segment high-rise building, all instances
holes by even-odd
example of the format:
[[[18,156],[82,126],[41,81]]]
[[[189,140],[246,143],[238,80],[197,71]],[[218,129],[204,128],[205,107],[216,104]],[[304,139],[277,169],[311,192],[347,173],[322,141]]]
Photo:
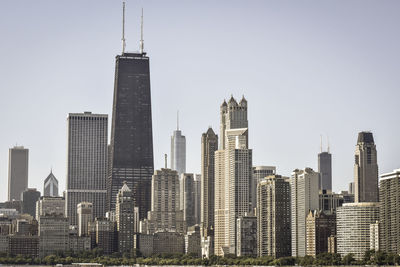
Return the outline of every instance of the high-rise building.
[[[52,172],[52,169],[50,173],[44,181],[43,195],[45,196],[58,197],[58,181]]]
[[[353,194],[354,196],[355,191],[354,186],[354,182],[350,182],[349,185],[348,192],[349,194]]]
[[[333,191],[323,189],[319,191],[319,210],[324,212],[326,214],[331,214],[335,212],[336,212],[337,207],[339,207],[343,205],[343,203],[345,203],[343,194],[339,194],[332,192]]]
[[[21,193],[27,189],[28,185],[28,166],[29,150],[21,146],[16,146],[9,149],[9,157],[8,180],[8,201],[17,200],[21,200]]]
[[[392,253],[396,254],[400,254],[400,183],[400,169],[397,169],[390,173],[382,174],[381,176],[379,192],[380,208],[380,219],[379,223],[380,233],[380,249],[383,251]]]
[[[326,253],[329,251],[328,248],[329,247],[328,240],[330,236],[336,236],[336,213],[326,214],[322,211],[314,210],[310,210],[306,220],[306,238],[307,246],[306,251],[308,255],[315,257],[322,253]]]
[[[36,202],[40,197],[40,192],[35,189],[37,188],[29,188],[23,192],[22,195],[22,205],[21,210],[22,208],[22,213],[26,213],[34,217],[36,216]]]
[[[39,216],[39,256],[42,257],[61,251],[66,251],[69,247],[69,227],[68,218],[61,215],[49,215],[45,216]]]
[[[65,216],[65,199],[62,197],[49,197],[43,196],[39,198],[39,199],[36,203],[36,220],[40,221],[39,220],[39,216],[56,215]]]
[[[324,152],[323,153],[322,148],[321,146],[321,151],[318,155],[318,171],[320,175],[319,184],[319,189],[322,190],[332,190],[332,156],[329,152],[329,148],[328,146],[328,151]]]
[[[70,113],[68,117],[68,135],[67,178],[66,201],[66,210],[67,216],[71,225],[77,225],[77,205],[81,202],[88,202],[93,203],[93,217],[103,217],[105,213],[106,195],[107,194],[106,187],[107,147],[107,142],[108,116],[101,114],[93,114],[89,112],[84,113]]]
[[[290,203],[290,183],[288,178],[285,178],[279,175],[274,175],[260,181],[257,188],[257,225],[258,229],[257,234],[258,235],[257,242],[258,256],[272,256],[275,258],[285,257],[291,255],[291,246]]]
[[[195,223],[195,196],[194,179],[194,175],[190,173],[183,173],[182,175],[181,173],[180,184],[180,209],[183,210],[184,221],[186,222],[186,226],[193,226]]]
[[[141,47],[140,53],[125,53],[124,48],[121,55],[116,56],[113,110],[110,147],[110,166],[109,175],[107,183],[108,196],[107,205],[107,211],[115,210],[116,198],[119,189],[123,186],[125,180],[130,189],[131,187],[134,206],[139,208],[140,219],[144,219],[150,209],[151,201],[151,179],[154,170],[153,155],[152,125],[150,81],[149,58]]]
[[[291,231],[292,235],[291,239],[292,243],[292,256],[297,257],[302,257],[306,255],[306,220],[309,210],[317,210],[319,207],[319,194],[318,189],[319,173],[315,172],[310,168],[306,168],[303,170],[294,170],[290,181],[291,183]]]
[[[78,235],[81,236],[88,236],[89,230],[88,232],[88,227],[89,223],[93,221],[93,204],[89,202],[80,202],[82,203],[78,203],[77,207],[78,221]]]
[[[118,251],[116,224],[116,222],[111,221],[105,218],[95,218],[95,220],[92,224],[94,225],[95,235],[94,239],[95,243],[95,246],[100,249],[102,249],[103,253],[107,255],[111,254],[114,252]]]
[[[242,216],[237,219],[237,234],[236,255],[240,257],[241,256],[257,256],[257,217],[253,216]]]
[[[201,215],[202,235],[206,240],[209,236],[211,241],[206,243],[211,246],[213,245],[214,227],[214,221],[215,205],[214,201],[215,197],[214,189],[215,185],[215,151],[218,150],[218,136],[216,135],[211,127],[209,127],[206,133],[203,133],[201,139],[201,207]],[[206,250],[212,252],[213,252],[213,247]]]
[[[378,176],[377,153],[376,146],[374,142],[373,134],[370,132],[360,132],[358,135],[358,139],[355,151],[354,177],[355,195],[355,202],[379,202],[378,183]]]
[[[195,174],[194,177],[194,224],[199,225],[201,224],[201,174]]]
[[[156,170],[152,178],[151,210],[148,217],[148,224],[149,233],[152,234],[158,231],[175,231],[180,233],[184,233],[185,229],[183,214],[183,212],[180,208],[180,183],[177,171],[165,168],[160,169],[162,170]]]
[[[253,211],[255,207],[256,209],[257,203],[257,186],[259,182],[263,179],[268,176],[275,175],[276,173],[276,167],[274,166],[254,166],[252,170],[252,176],[250,190],[249,195],[250,193],[251,211]]]
[[[347,203],[337,209],[337,253],[343,256],[352,253],[355,259],[360,260],[362,259],[366,251],[370,249],[370,224],[376,223],[379,218],[379,203],[373,202],[362,202],[357,203]]]
[[[179,130],[179,120],[178,118],[177,125],[177,130],[174,131],[172,136],[171,137],[171,169],[177,171],[179,176],[180,175],[186,172],[186,140],[185,136],[182,135],[181,130]]]
[[[379,221],[375,221],[377,222],[375,223],[370,224],[370,249],[372,250],[379,251],[380,249],[380,239],[379,230],[380,226]]]
[[[129,253],[133,250],[134,246],[134,234],[138,232],[139,213],[138,208],[134,206],[133,193],[127,185],[128,184],[124,183],[118,194],[117,198],[116,209],[116,217],[118,236],[118,249],[120,253],[128,252]]]
[[[224,101],[221,107],[221,139],[220,150],[215,152],[215,232],[214,253],[217,255],[236,254],[236,226],[237,218],[248,214],[250,207],[250,199],[249,195],[251,183],[252,169],[252,150],[248,148],[248,142],[247,101],[243,98],[238,104],[232,96],[228,104]]]

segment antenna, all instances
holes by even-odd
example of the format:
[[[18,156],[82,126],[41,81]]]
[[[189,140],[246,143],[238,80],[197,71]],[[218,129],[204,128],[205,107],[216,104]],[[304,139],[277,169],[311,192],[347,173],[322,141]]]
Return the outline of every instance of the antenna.
[[[320,151],[322,154],[322,133],[320,136]]]
[[[165,154],[165,169],[167,169],[167,154]]]
[[[126,43],[125,38],[125,2],[123,2],[123,12],[122,29],[122,54],[126,53],[125,52]]]
[[[142,55],[144,51],[144,47],[143,32],[143,9],[142,7],[141,22],[141,32],[140,47],[140,52]]]
[[[327,150],[328,154],[330,151],[330,145],[329,141],[329,137],[327,134],[327,141],[328,145]]]
[[[177,112],[177,130],[179,130],[179,109]]]

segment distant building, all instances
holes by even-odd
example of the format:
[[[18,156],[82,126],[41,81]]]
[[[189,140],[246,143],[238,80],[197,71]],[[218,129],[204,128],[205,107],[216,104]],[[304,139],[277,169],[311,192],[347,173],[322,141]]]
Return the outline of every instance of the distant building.
[[[382,174],[381,176],[379,192],[380,206],[379,222],[380,240],[380,249],[385,252],[389,253],[400,254],[400,169],[397,169],[390,173]]]
[[[354,195],[355,191],[354,184],[354,182],[350,182],[349,185],[348,193]]]
[[[61,215],[50,215],[46,216],[39,216],[39,256],[42,257],[49,255],[54,254],[59,251],[65,251],[69,249],[69,227],[68,218]]]
[[[291,255],[291,220],[290,185],[289,178],[286,178],[279,175],[274,175],[260,181],[257,188],[257,225],[258,229],[257,234],[258,235],[257,242],[257,252],[258,256],[272,256],[275,258],[286,257]]]
[[[201,241],[200,228],[197,224],[196,226],[189,227],[186,235],[185,236],[185,253],[191,255],[193,255],[197,257],[201,257],[202,256],[201,252]]]
[[[276,173],[276,167],[274,166],[256,166],[252,167],[252,174],[250,190],[249,194],[250,198],[251,205],[250,209],[252,213],[255,207],[256,209],[257,201],[257,186],[260,181],[268,176],[275,175]]]
[[[197,225],[201,225],[201,175],[199,174],[195,174],[194,177],[194,224]]]
[[[332,189],[332,156],[329,152],[329,146],[327,152],[323,152],[322,149],[322,145],[321,147],[321,151],[318,155],[318,171],[320,175],[319,184],[319,190],[324,190],[331,191]]]
[[[71,225],[77,225],[77,205],[81,202],[88,202],[93,203],[93,217],[102,217],[105,215],[106,195],[106,177],[107,157],[108,151],[107,147],[108,129],[108,115],[102,114],[93,114],[89,112],[83,113],[70,113],[67,120],[68,124],[67,183],[66,194],[66,202],[67,216]]]
[[[337,239],[336,235],[330,235],[332,236],[328,237],[328,253],[332,254],[336,254],[337,252]]]
[[[358,139],[355,151],[354,177],[355,181],[355,202],[379,202],[378,181],[378,175],[377,154],[376,145],[375,145],[373,136],[371,132],[360,132],[358,135]]]
[[[322,211],[313,210],[313,211],[310,210],[306,220],[306,238],[307,246],[306,251],[307,255],[315,257],[322,253],[328,253],[329,249],[329,237],[336,235],[336,213],[326,214]]]
[[[78,219],[78,236],[88,236],[88,224],[93,221],[93,204],[89,202],[80,202],[82,203],[78,203],[77,207]]]
[[[105,218],[95,218],[94,222],[89,224],[94,226],[94,237],[91,237],[94,239],[95,247],[101,249],[105,255],[109,255],[113,253],[118,251],[118,238],[117,234],[116,223]]]
[[[29,188],[23,192],[22,195],[22,213],[25,213],[30,215],[34,217],[36,217],[36,202],[40,197],[41,193],[34,188]]]
[[[344,196],[341,194],[337,194],[329,190],[324,189],[319,191],[319,210],[323,211],[326,214],[331,214],[335,212],[337,208],[343,205],[344,201]]]
[[[186,221],[186,226],[193,226],[195,223],[195,194],[194,179],[194,175],[190,173],[183,173],[181,174],[180,183],[180,209],[183,210],[183,215],[185,223]]]
[[[370,224],[370,249],[372,250],[379,251],[380,249],[380,244],[379,227],[379,221],[375,221],[377,222],[375,223]]]
[[[50,173],[44,181],[43,195],[45,196],[58,197],[58,181],[52,172],[52,170]]]
[[[177,171],[179,176],[180,175],[186,172],[186,141],[185,136],[182,135],[180,130],[179,129],[179,123],[177,126],[177,130],[174,131],[172,136],[171,137],[171,169]]]
[[[180,208],[180,184],[177,171],[165,168],[160,169],[162,170],[156,170],[152,178],[151,189],[152,187],[151,202],[151,210],[148,215],[148,233],[152,234],[158,231],[175,231],[179,233],[185,233],[185,224],[183,216],[183,212]]]
[[[38,236],[16,235],[12,235],[8,237],[9,242],[8,247],[9,245],[8,252],[12,255],[19,255],[27,257],[32,257],[34,258],[39,257],[39,238]]]
[[[58,215],[65,216],[65,199],[62,197],[47,197],[43,196],[39,198],[39,199],[36,203],[36,220],[40,221],[39,220],[40,215],[41,216],[52,215]]]
[[[24,148],[23,146],[16,146],[9,149],[9,155],[8,178],[8,201],[17,200],[21,200],[21,196],[22,192],[26,190],[28,186],[28,166],[29,150]]]
[[[237,248],[236,255],[239,256],[257,256],[257,217],[253,216],[242,216],[237,219],[237,237],[236,250]]]
[[[161,232],[157,232],[154,234],[153,245],[153,254],[157,255],[162,254],[184,254],[185,252],[185,242],[184,235],[180,233],[175,232],[163,231],[159,231]]]
[[[318,189],[319,173],[315,172],[310,168],[306,168],[302,171],[297,169],[293,171],[291,179],[291,220],[292,246],[291,244],[292,252],[292,256],[297,257],[302,257],[306,255],[306,219],[309,210],[317,210],[319,207],[319,198]]]
[[[137,227],[139,219],[139,211],[137,207],[134,207],[133,197],[132,192],[129,188],[125,182],[118,194],[117,198],[116,209],[116,217],[118,236],[118,251],[121,253],[129,252],[128,253],[132,252],[134,245],[134,234],[138,232],[138,228]]]
[[[355,259],[360,260],[363,258],[365,251],[370,249],[370,224],[375,223],[379,218],[379,203],[373,202],[366,202],[360,203],[347,203],[337,209],[337,252],[341,255],[353,254]]]

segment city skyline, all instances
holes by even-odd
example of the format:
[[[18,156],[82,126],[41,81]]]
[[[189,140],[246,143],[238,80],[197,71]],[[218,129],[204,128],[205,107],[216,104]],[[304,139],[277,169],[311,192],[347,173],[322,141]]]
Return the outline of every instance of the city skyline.
[[[249,133],[250,147],[254,150],[253,165],[277,166],[277,173],[288,176],[292,170],[309,166],[316,170],[320,134],[329,135],[331,143],[333,191],[346,190],[348,183],[353,181],[353,162],[357,133],[366,130],[374,132],[378,153],[379,174],[396,170],[396,151],[400,144],[393,133],[397,131],[395,101],[400,94],[395,90],[399,78],[389,75],[397,69],[399,52],[395,50],[399,43],[398,37],[389,37],[392,20],[398,20],[392,13],[399,5],[393,4],[392,8],[374,6],[383,14],[380,22],[372,23],[368,21],[374,13],[365,6],[355,19],[350,16],[358,7],[358,0],[345,5],[349,11],[334,9],[324,21],[317,15],[331,6],[339,6],[330,2],[313,6],[306,13],[303,6],[294,3],[290,7],[274,2],[245,4],[236,1],[222,16],[228,20],[221,22],[218,12],[225,6],[219,2],[212,10],[207,4],[182,4],[169,15],[163,15],[163,19],[171,19],[170,28],[178,28],[180,21],[200,8],[199,14],[208,14],[211,22],[203,22],[195,16],[191,25],[213,48],[198,49],[206,43],[201,42],[195,47],[186,35],[188,28],[170,30],[161,26],[157,18],[164,6],[151,1],[144,3],[133,1],[127,3],[127,51],[137,50],[139,43],[139,6],[144,6],[146,51],[152,59],[152,84],[155,170],[163,167],[163,154],[169,151],[169,136],[174,127],[176,109],[182,110],[181,127],[187,139],[187,172],[200,174],[200,137],[209,124],[218,132],[218,109],[220,102],[231,94],[239,99],[243,93],[249,102]],[[51,166],[60,184],[59,192],[65,191],[67,139],[65,121],[68,113],[82,112],[107,113],[111,119],[114,58],[120,51],[120,25],[121,6],[119,2],[106,2],[95,6],[73,2],[56,18],[51,15],[33,17],[32,25],[26,25],[26,20],[16,21],[9,16],[18,9],[23,17],[26,12],[42,12],[60,10],[66,4],[42,1],[34,4],[26,3],[22,6],[9,2],[1,2],[0,18],[14,23],[1,23],[5,33],[5,43],[0,45],[3,60],[0,66],[5,78],[0,82],[2,119],[6,125],[0,143],[0,178],[6,182],[8,169],[7,150],[17,143],[30,150],[28,187],[40,190]],[[16,67],[10,57],[18,59],[27,58],[27,78],[15,81]],[[53,29],[75,11],[77,20],[68,24],[52,37]],[[62,48],[62,60],[52,62],[43,51],[50,45],[49,55]],[[244,58],[232,53],[247,48],[258,55]],[[95,41],[77,41],[90,27]],[[162,73],[174,59],[179,72]],[[383,42],[368,43],[370,32],[383,38]],[[206,54],[215,60],[216,66],[204,69],[209,60],[201,59]],[[362,100],[372,105],[353,105],[359,95],[366,92]],[[240,71],[227,65],[235,63],[252,68]],[[104,21],[111,24],[101,33],[100,16],[105,16]],[[294,23],[307,14],[312,17],[296,27]],[[299,100],[310,100],[299,109],[292,108]],[[336,27],[332,24],[340,15],[344,15],[342,24]],[[358,20],[369,26],[368,30],[359,31]],[[202,96],[204,87],[213,92],[213,97]],[[266,20],[257,9],[275,15]],[[44,65],[51,65],[53,70],[48,70],[35,56],[43,57]],[[0,190],[2,201],[6,200],[7,192],[5,188]],[[234,34],[224,34],[218,39],[225,26]],[[183,68],[189,63],[199,62],[198,67]],[[274,133],[268,129],[270,124],[281,129]],[[323,26],[328,26],[332,36],[322,32]],[[53,20],[55,26],[38,27]],[[84,58],[77,67],[74,62],[79,57]],[[31,112],[31,119],[26,119],[26,108]],[[294,128],[301,129],[292,140]],[[341,36],[335,45],[327,44]],[[25,52],[21,53],[21,43],[33,45],[24,45]],[[314,26],[311,22],[322,22],[322,26]],[[272,105],[264,110],[265,100]],[[244,15],[239,21],[234,21],[237,15]],[[184,55],[189,61],[172,55]],[[350,39],[343,48],[339,43]],[[362,58],[369,55],[366,66]],[[83,23],[79,30],[74,23]],[[50,124],[53,131],[44,131]],[[285,21],[291,13],[295,17]],[[296,55],[304,50],[304,57]],[[325,63],[326,70],[318,69]],[[207,82],[202,76],[212,77]],[[252,13],[255,18],[246,21]],[[201,115],[196,115],[198,109],[202,109]],[[234,8],[245,7],[241,12]],[[210,35],[204,34],[211,27]],[[46,72],[46,79],[39,77]],[[164,45],[156,45],[161,39]],[[260,48],[268,44],[266,51]],[[47,40],[49,44],[39,47]],[[267,59],[269,64],[260,64]],[[43,109],[44,102],[50,105]],[[271,79],[260,79],[266,75]],[[294,45],[286,44],[289,39]],[[285,43],[284,49],[277,48]],[[300,34],[305,33],[304,41]],[[72,49],[66,46],[72,43]],[[46,4],[46,9],[39,11]]]

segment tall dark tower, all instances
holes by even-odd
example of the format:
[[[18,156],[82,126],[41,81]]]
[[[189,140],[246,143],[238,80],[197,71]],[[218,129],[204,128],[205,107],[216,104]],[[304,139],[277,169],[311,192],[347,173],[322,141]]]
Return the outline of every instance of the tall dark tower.
[[[321,151],[318,155],[318,171],[320,176],[319,181],[319,190],[325,190],[332,191],[332,156],[330,152],[329,141],[328,142],[328,147],[327,151],[323,151],[322,148],[322,135],[321,137]]]
[[[150,80],[149,65],[149,58],[143,50],[143,12],[142,14],[142,33],[140,45],[140,51],[136,53],[125,53],[125,47],[124,28],[123,26],[122,47],[122,54],[116,56],[116,60],[114,93],[111,137],[109,154],[111,158],[109,161],[109,175],[107,184],[108,196],[107,206],[108,210],[115,210],[116,199],[119,189],[123,186],[125,180],[127,185],[132,191],[133,202],[135,206],[139,208],[139,213],[140,219],[145,218],[150,209],[151,199],[151,180],[154,168],[153,157],[152,123],[151,106]]]

